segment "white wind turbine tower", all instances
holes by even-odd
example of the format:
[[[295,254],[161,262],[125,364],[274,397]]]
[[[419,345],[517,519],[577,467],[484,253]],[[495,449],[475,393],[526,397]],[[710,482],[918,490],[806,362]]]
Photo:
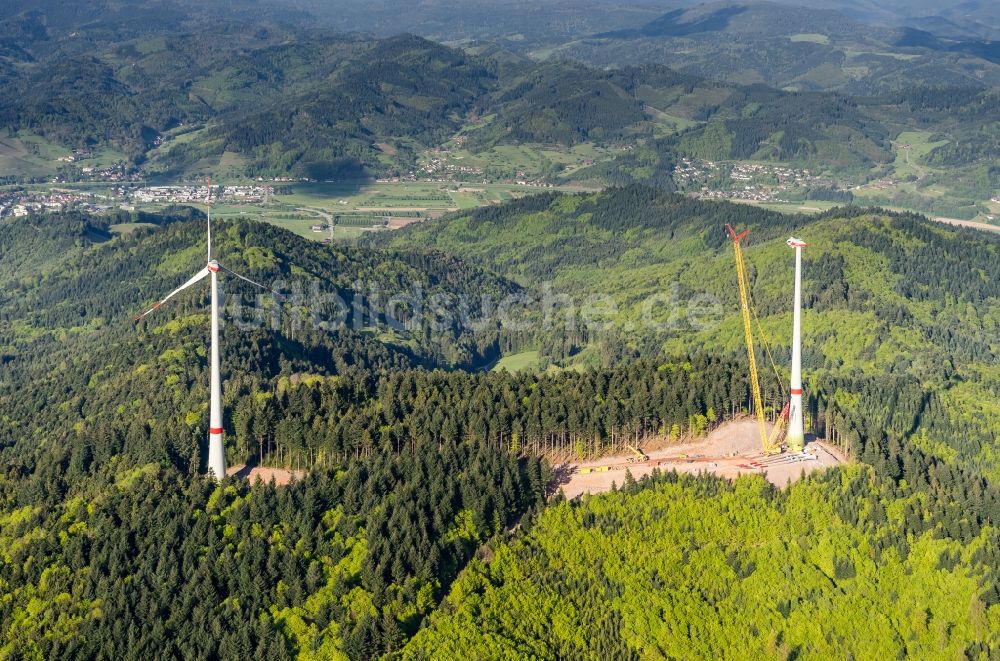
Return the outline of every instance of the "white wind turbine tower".
[[[802,399],[801,362],[801,256],[802,250],[807,244],[799,239],[792,237],[787,240],[787,245],[795,249],[795,264],[793,316],[792,361],[791,370],[789,424],[786,439],[788,449],[793,452],[802,451],[804,442]]]
[[[219,347],[219,313],[218,272],[222,270],[262,289],[272,292],[281,299],[281,295],[267,287],[233,271],[223,266],[212,257],[211,230],[211,179],[207,185],[208,191],[206,199],[207,213],[207,265],[186,282],[146,311],[135,317],[137,322],[157,309],[168,300],[180,292],[195,284],[207,276],[211,276],[211,329],[210,352],[210,404],[208,473],[216,479],[222,479],[226,473],[226,465],[223,440],[223,428],[221,398],[220,358]]]

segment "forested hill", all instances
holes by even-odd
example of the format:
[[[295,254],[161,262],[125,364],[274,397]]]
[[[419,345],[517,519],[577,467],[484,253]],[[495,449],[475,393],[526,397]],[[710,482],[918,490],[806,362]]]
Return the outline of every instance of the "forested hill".
[[[602,659],[682,658],[880,658],[892,656],[986,658],[997,649],[1000,624],[996,561],[978,562],[996,552],[996,530],[991,527],[966,534],[947,531],[946,519],[922,520],[914,499],[893,497],[893,490],[866,470],[850,467],[797,483],[780,493],[768,488],[760,478],[728,481],[664,474],[582,502],[562,502],[548,508],[526,534],[513,541],[493,546],[489,562],[473,561],[423,631],[404,649],[403,659],[473,656],[481,658]]]
[[[780,161],[828,175],[859,177],[886,173],[894,158],[892,140],[902,131],[932,131],[939,135],[927,156],[928,164],[979,167],[970,177],[991,181],[990,162],[996,94],[973,87],[916,86],[863,99],[825,93],[793,92],[715,82],[653,65],[600,70],[564,61],[537,62],[480,48],[477,55],[407,35],[378,39],[269,24],[252,31],[214,25],[202,31],[110,37],[99,31],[82,49],[80,39],[57,32],[42,42],[25,35],[10,38],[11,53],[0,62],[0,128],[6,128],[14,149],[50,149],[97,151],[150,175],[172,178],[188,176],[224,162],[233,176],[290,175],[324,180],[410,174],[422,153],[456,139],[477,155],[499,146],[528,144],[567,149],[584,143],[622,154],[615,163],[575,173],[572,178],[613,183],[648,181],[668,188],[675,159]]]
[[[248,173],[294,171],[314,179],[355,179],[387,169],[387,165],[411,164],[415,159],[414,147],[439,145],[457,131],[470,113],[481,112],[482,99],[498,85],[495,65],[414,37],[403,36],[365,44],[356,40],[342,40],[336,53],[326,52],[321,38],[314,42],[321,51],[305,54],[314,44],[306,43],[292,52],[283,48],[269,55],[280,79],[293,75],[313,76],[314,85],[298,93],[280,94],[281,84],[259,85],[262,94],[267,86],[280,93],[270,103],[247,110],[236,110],[190,150],[170,151],[168,163],[180,159],[182,165],[199,155],[230,151],[250,158]],[[311,73],[284,71],[284,57],[307,60],[292,63],[332,70],[326,80]],[[373,141],[391,145],[380,151],[372,146]],[[247,74],[260,69],[248,62]],[[394,152],[395,159],[386,159],[386,152]]]
[[[207,286],[194,286],[137,326],[131,318],[204,266],[204,220],[176,222],[122,236],[111,235],[106,220],[72,214],[10,220],[0,227],[4,318],[0,333],[4,378],[0,387],[4,436],[40,448],[52,442],[73,442],[74,430],[123,430],[143,421],[121,450],[197,468],[201,413],[206,395]],[[490,295],[497,298],[517,291],[517,286],[452,259],[324,247],[268,225],[253,223],[220,223],[215,229],[215,253],[225,266],[284,292],[283,303],[232,276],[221,276],[229,319],[223,334],[228,404],[261,391],[280,374],[333,375],[356,369],[380,371],[418,366],[472,366],[493,360],[500,350],[500,328],[484,324],[474,332],[455,320],[432,325],[414,322],[414,312],[390,309],[389,297],[411,296],[416,288],[427,298]],[[26,431],[41,428],[46,444],[26,439]]]
[[[392,315],[387,298],[419,290],[429,298],[516,294],[518,286],[451,258],[319,245],[268,225],[250,222],[217,223],[214,252],[223,264],[284,293],[280,302],[224,272],[223,383],[229,462],[311,467],[310,479],[283,489],[230,482],[218,487],[202,479],[208,391],[206,284],[190,288],[139,324],[131,317],[203,267],[205,221],[199,214],[182,209],[168,216],[111,218],[66,213],[15,219],[0,224],[0,279],[4,290],[0,326],[0,544],[0,586],[0,655],[24,658],[142,658],[164,654],[187,658],[251,656],[281,658],[315,649],[325,658],[365,658],[400,647],[482,541],[512,526],[541,500],[547,479],[538,459],[502,453],[493,445],[464,443],[454,434],[416,443],[379,415],[377,386],[400,375],[427,374],[420,366],[459,366],[487,360],[499,350],[500,332],[489,325],[405,323],[421,312]],[[403,391],[399,399],[425,417],[434,405]],[[121,220],[141,220],[151,225],[118,235]]]
[[[224,265],[281,290],[285,302],[263,293],[257,307],[246,310],[258,292],[222,273],[227,302],[223,335],[224,419],[229,461],[310,469],[306,478],[282,488],[229,479],[218,485],[199,477],[207,422],[206,289],[193,287],[137,325],[130,317],[202,266],[204,219],[186,209],[137,219],[153,224],[122,236],[122,219],[68,214],[21,218],[0,224],[2,319],[0,480],[0,653],[25,658],[234,657],[370,659],[400,654],[453,656],[456,644],[490,657],[498,654],[603,658],[672,649],[705,623],[679,576],[734,577],[726,586],[695,581],[725,613],[744,589],[759,595],[752,608],[782,633],[779,641],[723,619],[711,636],[697,636],[705,656],[727,652],[726,638],[754,651],[802,646],[803,618],[842,600],[902,623],[917,613],[932,638],[857,640],[851,618],[830,620],[828,650],[920,652],[933,642],[941,648],[979,650],[994,645],[1000,495],[975,467],[975,428],[950,427],[933,391],[907,371],[810,373],[808,407],[811,429],[834,439],[864,465],[801,482],[781,495],[762,482],[664,477],[577,505],[559,504],[539,517],[552,477],[543,457],[599,455],[635,438],[700,432],[748,401],[746,368],[735,351],[710,338],[690,353],[614,354],[591,369],[512,374],[454,369],[567,331],[559,328],[537,334],[482,322],[390,324],[386,295],[418,284],[430,300],[537,295],[537,291],[439,252],[318,245],[253,221],[221,223],[215,229],[217,255]],[[693,202],[642,189],[609,192],[636,218],[601,216],[599,198],[541,197],[481,213],[499,228],[516,228],[525,215],[545,223],[562,204],[595,205],[581,222],[606,223],[614,236],[667,236],[708,246],[702,280],[710,284],[726,259],[725,242],[704,231],[741,208]],[[790,218],[748,210],[742,220],[763,240],[747,248],[762,286],[758,256],[792,229],[818,244],[822,226],[872,234],[868,250],[891,251],[897,239],[913,255],[968,236],[905,218]],[[632,605],[638,593],[663,605],[654,636],[644,635]],[[384,302],[355,329],[354,302],[381,291]],[[334,292],[350,303],[347,329],[332,327]],[[834,298],[809,305],[849,319],[852,312]],[[663,565],[662,573],[635,573],[633,562],[644,557]],[[616,568],[622,543],[631,546],[628,577]],[[655,524],[635,525],[636,510],[661,513]],[[852,287],[861,262],[846,258],[842,268]],[[943,282],[926,286],[922,300],[933,306]],[[771,546],[752,543],[762,530],[775,531]],[[495,618],[496,608],[513,608],[523,619]],[[912,591],[912,575],[941,589]],[[810,262],[810,287],[828,279]],[[689,551],[662,559],[664,548]],[[710,529],[689,526],[691,515]]]
[[[998,475],[992,447],[997,433],[992,393],[998,384],[995,369],[1000,301],[999,238],[987,233],[942,226],[913,215],[845,208],[814,216],[788,216],[748,206],[702,201],[637,186],[593,194],[540,196],[502,206],[458,214],[383,237],[388,244],[444,251],[477,261],[529,288],[549,283],[554,293],[572,295],[580,311],[587,296],[604,295],[614,302],[614,314],[600,316],[587,334],[579,316],[575,342],[542,341],[535,347],[559,365],[588,364],[608,354],[601,344],[610,336],[626,338],[632,348],[646,354],[705,346],[738,354],[742,341],[733,257],[725,223],[751,230],[747,255],[753,296],[780,365],[788,361],[792,253],[783,242],[791,233],[810,243],[804,255],[804,367],[813,388],[839,389],[835,379],[850,374],[913,380],[915,400],[905,406],[925,429],[914,440],[942,457],[957,458]],[[691,324],[686,311],[692,302],[713,302],[716,323]],[[883,422],[903,437],[917,432],[912,418]]]
[[[373,141],[415,139],[421,144],[444,140],[496,77],[482,63],[468,60],[459,52],[408,36],[380,41],[348,36],[261,30],[253,33],[208,33],[172,35],[158,39],[106,44],[95,53],[58,53],[24,65],[3,79],[3,87],[22,100],[1,108],[4,126],[33,130],[72,147],[111,145],[140,163],[156,145],[156,138],[172,130],[186,135],[164,159],[163,169],[188,164],[207,154],[235,151],[248,159],[249,174],[263,168],[285,173],[295,165],[302,175],[335,176],[309,170],[310,165],[346,159],[374,169],[378,164]],[[191,128],[203,128],[211,124],[203,134],[191,135]],[[292,107],[292,114],[277,114],[280,108]]]

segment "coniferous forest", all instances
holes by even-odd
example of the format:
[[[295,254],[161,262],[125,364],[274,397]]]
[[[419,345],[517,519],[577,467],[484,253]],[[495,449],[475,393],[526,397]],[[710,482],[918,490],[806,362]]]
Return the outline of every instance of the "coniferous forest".
[[[274,286],[281,297],[225,280],[224,399],[228,462],[304,470],[287,486],[205,478],[207,291],[193,288],[142,322],[130,320],[167,282],[180,281],[203,260],[204,216],[180,207],[127,235],[110,232],[112,218],[71,213],[21,219],[0,224],[3,291],[2,467],[2,650],[14,658],[170,657],[447,658],[470,651],[484,658],[594,658],[879,655],[986,657],[997,647],[1000,492],[990,449],[993,423],[971,404],[976,393],[990,388],[993,345],[985,334],[996,314],[995,240],[907,215],[842,209],[811,219],[688,199],[647,189],[627,188],[596,195],[545,195],[403,231],[401,245],[322,246],[251,220],[219,223],[214,232],[222,264]],[[628,443],[701,434],[747,408],[746,357],[733,342],[730,249],[717,230],[735,215],[750,229],[754,294],[765,325],[782,316],[777,280],[763,268],[788,232],[831,239],[809,257],[806,316],[815,330],[806,345],[809,431],[841,447],[852,462],[779,489],[754,476],[731,481],[661,472],[637,481],[624,472],[615,492],[566,503],[553,480],[561,461],[623,451]],[[527,216],[554,229],[576,218],[575,242],[602,242],[601,270],[613,273],[662,234],[674,237],[676,252],[647,257],[689,290],[718,292],[722,318],[714,327],[619,331],[540,322],[541,311],[527,304],[517,329],[478,313],[475,325],[415,305],[402,316],[385,302],[390,292],[414,287],[474,306],[482,295],[532,297],[544,281],[593,292],[592,262],[520,260],[543,253],[518,226]],[[498,356],[531,349],[549,356],[547,371],[488,371]],[[871,321],[875,344],[855,346],[852,328],[823,321],[861,316],[882,301]],[[936,347],[918,361],[882,355],[892,344]],[[471,266],[454,241],[475,235],[488,251]],[[681,267],[697,241],[709,255],[692,281]],[[871,279],[873,259],[900,277]],[[615,294],[641,293],[642,283],[623,280]],[[504,239],[505,250],[488,249],[493,236]],[[768,376],[765,392],[783,387]]]

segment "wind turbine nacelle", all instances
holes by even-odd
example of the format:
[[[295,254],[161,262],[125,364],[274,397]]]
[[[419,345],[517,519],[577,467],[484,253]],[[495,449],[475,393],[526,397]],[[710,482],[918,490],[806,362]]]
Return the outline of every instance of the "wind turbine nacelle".
[[[216,273],[220,271],[220,266],[217,260],[210,260],[207,265],[207,269],[211,272]]]
[[[786,242],[789,247],[798,248],[803,248],[808,245],[803,241],[794,237],[790,237]]]

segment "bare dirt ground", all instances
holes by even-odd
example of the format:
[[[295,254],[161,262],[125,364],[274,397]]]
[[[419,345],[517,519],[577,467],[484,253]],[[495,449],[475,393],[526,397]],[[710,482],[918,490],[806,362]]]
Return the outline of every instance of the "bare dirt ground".
[[[673,470],[690,473],[708,472],[731,479],[741,474],[762,474],[776,486],[783,486],[809,472],[843,463],[844,459],[835,448],[815,440],[807,442],[805,453],[767,456],[761,452],[759,429],[755,420],[747,419],[724,423],[702,439],[646,451],[648,461],[631,461],[629,456],[612,456],[593,461],[568,463],[556,468],[559,485],[567,498],[573,498],[585,493],[598,493],[610,490],[613,483],[622,486],[627,470],[637,479],[652,472],[656,468],[665,471]]]
[[[387,224],[387,228],[390,230],[400,229],[411,224],[422,222],[423,218],[401,217],[390,217]]]
[[[230,466],[226,472],[228,476],[235,476],[247,479],[251,484],[259,479],[266,483],[274,479],[275,485],[282,486],[289,484],[292,479],[302,479],[306,472],[302,470],[291,470],[275,468],[259,467],[249,467],[245,465]]]

